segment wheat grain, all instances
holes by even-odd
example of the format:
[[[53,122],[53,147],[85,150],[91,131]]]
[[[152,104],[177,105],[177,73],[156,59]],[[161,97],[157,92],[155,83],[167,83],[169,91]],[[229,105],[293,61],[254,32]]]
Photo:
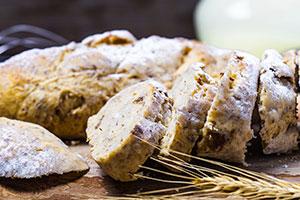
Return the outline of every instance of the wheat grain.
[[[171,154],[167,157],[158,156],[149,158],[163,167],[156,168],[147,166],[139,166],[144,170],[164,176],[162,179],[151,175],[146,175],[139,173],[135,175],[136,177],[154,181],[168,183],[170,187],[136,193],[138,194],[122,197],[107,197],[107,199],[164,199],[208,199],[213,198],[242,199],[286,199],[284,200],[300,199],[300,183],[293,183],[262,173],[256,172],[231,165],[216,161],[200,157],[190,155],[170,150]],[[196,161],[200,161],[202,165],[189,163],[180,158],[188,157]],[[159,146],[148,143],[150,145],[159,150]],[[209,164],[209,167],[204,166]]]

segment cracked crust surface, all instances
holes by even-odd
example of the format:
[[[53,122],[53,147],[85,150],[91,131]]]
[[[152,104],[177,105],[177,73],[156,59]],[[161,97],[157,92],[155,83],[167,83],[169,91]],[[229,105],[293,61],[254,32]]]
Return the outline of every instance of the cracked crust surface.
[[[259,113],[261,120],[261,129],[259,133],[262,140],[263,151],[265,154],[278,153],[284,153],[298,148],[297,137],[298,139],[298,133],[295,127],[297,122],[296,115],[296,96],[295,89],[296,89],[294,77],[295,69],[293,69],[293,65],[288,66],[284,61],[281,55],[276,50],[265,50],[261,63],[262,69],[260,75],[259,100]]]
[[[216,96],[214,98],[211,108],[209,109],[207,118],[198,143],[197,144],[197,154],[200,156],[210,157],[228,161],[243,163],[244,161],[247,142],[252,138],[251,121],[252,114],[254,107],[257,93],[259,70],[259,60],[255,57],[249,54],[243,52],[235,51],[231,56],[224,74],[221,78]]]
[[[119,66],[117,71],[121,73],[125,73],[136,79],[140,80],[144,80],[150,77],[162,82],[168,86],[168,87],[172,85],[173,75],[182,63],[183,57],[188,49],[187,44],[183,41],[179,39],[173,39],[165,38],[157,36],[150,36],[150,37],[142,39],[136,43],[130,51],[128,55]]]
[[[59,133],[60,138],[84,138],[85,134],[86,122],[89,116],[96,113],[116,91],[121,90],[122,86],[119,85],[119,81],[122,81],[123,76],[99,76],[92,72],[80,73],[74,73],[68,76],[67,75],[63,77],[50,79],[39,84],[24,100],[20,105],[20,108],[16,115],[17,119],[34,122],[39,124],[56,133]]]
[[[165,88],[157,82],[149,80],[130,86],[111,98],[97,114],[89,118],[88,122],[87,133],[88,139],[91,146],[91,152],[93,157],[106,173],[116,180],[125,181],[136,180],[134,174],[139,170],[139,166],[143,164],[154,151],[154,147],[148,143],[158,145],[159,141],[165,132],[171,113],[172,105],[172,101],[167,95]]]
[[[89,168],[83,159],[78,154],[71,152],[63,142],[41,126],[25,122],[0,117],[0,177],[13,178],[34,178],[54,174],[61,174],[71,172],[78,172],[87,171]]]
[[[170,96],[174,99],[174,107],[172,115],[172,119],[168,127],[166,134],[163,138],[161,144],[161,149],[160,154],[166,156],[170,154],[172,150],[187,154],[191,154],[193,148],[200,134],[200,129],[203,127],[207,114],[216,91],[216,82],[207,74],[203,71],[204,65],[200,63],[193,63],[183,73],[178,76],[174,83],[173,87],[170,92]],[[183,157],[183,159],[188,159],[187,157]]]

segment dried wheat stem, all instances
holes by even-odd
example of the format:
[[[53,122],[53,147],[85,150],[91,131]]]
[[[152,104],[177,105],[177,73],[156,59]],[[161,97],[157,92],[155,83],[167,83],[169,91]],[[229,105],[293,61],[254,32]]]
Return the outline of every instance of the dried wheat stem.
[[[144,175],[136,175],[142,178],[162,182],[180,184],[182,185],[175,187],[171,186],[167,188],[143,192],[139,194],[135,197],[140,198],[151,197],[157,197],[160,199],[176,198],[176,197],[192,199],[195,198],[240,196],[249,199],[300,199],[300,184],[296,183],[291,183],[266,174],[252,171],[213,160],[189,155],[171,150],[169,157],[164,157],[160,156],[156,157],[151,157],[150,159],[167,168],[175,170],[177,172],[171,172],[144,166],[141,168],[170,177],[168,178],[156,178]],[[180,158],[186,157],[209,164],[210,167],[201,166],[189,163]],[[156,149],[160,150],[160,147],[146,142]],[[164,192],[173,193],[167,195],[161,193],[166,193]]]

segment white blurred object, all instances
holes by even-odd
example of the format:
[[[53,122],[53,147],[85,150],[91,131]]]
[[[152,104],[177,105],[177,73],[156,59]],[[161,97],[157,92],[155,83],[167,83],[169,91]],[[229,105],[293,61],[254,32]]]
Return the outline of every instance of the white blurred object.
[[[260,56],[265,49],[272,48],[282,51],[293,48],[300,48],[300,0],[216,0],[203,0],[198,3],[195,12],[195,25],[198,38],[204,42],[212,44],[221,47],[235,49],[240,49],[248,51]]]

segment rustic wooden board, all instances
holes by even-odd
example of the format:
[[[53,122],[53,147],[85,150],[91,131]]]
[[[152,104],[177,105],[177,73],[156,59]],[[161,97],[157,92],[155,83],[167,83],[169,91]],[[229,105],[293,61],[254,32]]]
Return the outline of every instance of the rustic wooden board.
[[[18,180],[0,179],[0,199],[37,199],[41,200],[52,199],[62,200],[71,199],[98,199],[107,195],[117,195],[134,193],[151,189],[161,188],[165,186],[164,184],[143,180],[133,182],[125,183],[116,182],[104,174],[96,163],[91,158],[88,145],[80,144],[71,147],[72,150],[81,154],[87,161],[91,169],[83,176],[76,174],[69,174],[61,176],[53,176],[30,180]],[[289,155],[254,156],[250,159],[246,160],[249,164],[248,168],[254,170],[278,176],[289,181],[300,181],[300,155],[298,151]]]

